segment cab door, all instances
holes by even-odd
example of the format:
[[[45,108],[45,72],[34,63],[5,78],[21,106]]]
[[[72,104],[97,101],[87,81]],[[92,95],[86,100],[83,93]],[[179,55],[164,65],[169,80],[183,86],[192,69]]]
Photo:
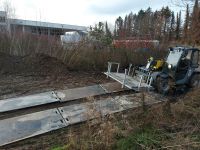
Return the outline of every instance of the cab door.
[[[179,84],[179,81],[182,82],[184,82],[181,80],[184,80],[186,78],[191,65],[192,55],[192,50],[190,50],[188,51],[186,56],[181,58],[177,67],[177,69],[175,75],[176,80]]]
[[[199,66],[199,50],[195,50],[197,51],[194,51],[192,55],[191,66],[193,68],[198,68]]]
[[[189,50],[188,53],[185,58],[181,59],[179,65],[177,69],[176,76],[176,83],[179,84],[186,84],[189,80],[193,73],[196,67],[197,69],[199,65],[199,51],[197,50],[191,49],[193,50]]]

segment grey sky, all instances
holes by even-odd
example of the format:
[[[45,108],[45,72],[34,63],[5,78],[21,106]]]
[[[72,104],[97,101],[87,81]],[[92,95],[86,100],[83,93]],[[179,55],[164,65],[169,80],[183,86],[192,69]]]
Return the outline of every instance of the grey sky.
[[[115,14],[117,15],[123,13],[127,13],[131,11],[136,12],[141,9],[145,9],[149,7],[151,7],[154,9],[158,9],[162,7],[163,6],[169,5],[171,4],[171,0],[164,0],[166,1],[160,0],[115,0],[103,1],[107,3],[102,3],[102,0],[96,0],[95,3],[91,3],[88,10],[89,10],[93,13],[98,14],[102,14],[111,15]]]
[[[114,23],[115,19],[119,16],[125,17],[123,16],[131,11],[134,13],[138,12],[141,9],[145,9],[150,7],[154,10],[159,9],[163,6],[171,5],[171,0],[9,0],[15,9],[16,17],[22,19],[27,19],[41,21],[46,21],[53,22],[70,24],[83,25],[88,26],[98,22],[99,21],[106,21],[106,20],[110,23]],[[0,4],[2,7],[2,0]],[[177,11],[177,9],[171,8]]]

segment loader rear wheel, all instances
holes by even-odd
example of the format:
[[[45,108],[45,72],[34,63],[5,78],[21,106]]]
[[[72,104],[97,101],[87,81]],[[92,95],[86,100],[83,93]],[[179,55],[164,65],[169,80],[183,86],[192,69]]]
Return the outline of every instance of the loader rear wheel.
[[[157,82],[157,89],[160,94],[167,94],[169,92],[170,86],[168,83],[168,79],[167,78],[157,77],[156,84]]]
[[[189,87],[194,88],[200,88],[200,74],[196,74],[192,75],[192,76],[189,83]]]

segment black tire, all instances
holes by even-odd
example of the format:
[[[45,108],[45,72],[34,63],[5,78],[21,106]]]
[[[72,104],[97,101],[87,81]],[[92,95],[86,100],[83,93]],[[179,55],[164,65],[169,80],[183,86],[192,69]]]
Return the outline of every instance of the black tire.
[[[168,93],[170,89],[170,86],[168,82],[168,78],[157,77],[156,84],[157,90],[160,94],[164,94],[164,95]]]
[[[191,77],[189,84],[189,87],[192,88],[200,88],[200,74],[193,74]]]

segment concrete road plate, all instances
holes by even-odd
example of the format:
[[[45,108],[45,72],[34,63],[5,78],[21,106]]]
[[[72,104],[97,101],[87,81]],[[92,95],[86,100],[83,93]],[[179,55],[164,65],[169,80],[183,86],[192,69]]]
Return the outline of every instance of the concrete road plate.
[[[14,98],[2,100],[0,100],[0,112],[4,112],[13,110],[17,110],[19,109],[31,107],[40,105],[45,104],[51,103],[59,101],[58,97],[57,99],[56,96],[52,93],[54,92],[46,92],[44,93],[36,94],[27,96]]]
[[[123,107],[124,110],[132,108],[141,106],[141,101],[140,103],[141,97],[138,96],[140,95],[134,94],[129,94],[131,95],[126,95],[118,96],[114,97],[114,101],[120,105],[122,107]]]
[[[59,113],[58,109],[50,109],[52,110],[48,110],[40,112],[34,113],[16,117],[3,120],[0,120],[0,146],[8,144],[14,142],[31,137],[38,135],[54,130],[67,126],[65,122]]]
[[[78,104],[62,107],[58,108],[61,114],[67,123],[67,124],[71,124],[70,125],[83,122],[87,120],[93,119],[98,117],[102,117],[108,114],[112,114],[113,113],[122,111],[123,109],[120,105],[114,102],[112,98],[108,98],[108,99],[96,101],[92,103],[88,103]]]
[[[94,112],[93,104],[85,103],[81,104],[77,104],[63,107],[58,108],[60,112],[63,117],[64,118],[65,118],[66,123],[70,125],[83,122],[94,118],[96,117],[95,114],[97,112]]]
[[[162,101],[157,100],[156,101],[154,97],[150,97],[146,96],[145,95],[144,102],[142,102],[142,97],[141,93],[136,93],[138,94],[131,94],[127,95],[117,96],[113,98],[116,103],[117,103],[125,110],[132,108],[135,108],[139,107],[143,105],[152,105],[156,103],[160,103]]]
[[[122,111],[123,109],[122,107],[111,98],[108,98],[108,99],[97,101],[96,101],[94,105],[97,112],[101,112],[99,113],[103,116],[102,117],[106,115],[111,114]]]
[[[78,99],[94,96],[105,94],[107,93],[103,90],[103,88],[98,85],[93,85],[95,86],[90,86],[86,87],[76,88],[72,89],[64,90],[57,91],[55,92],[58,97],[59,97],[61,102],[64,102]]]
[[[122,88],[122,85],[121,84],[117,82],[112,82],[114,83],[108,83],[99,85],[107,92],[105,93],[108,93],[121,92],[121,91],[128,90],[127,88]]]

